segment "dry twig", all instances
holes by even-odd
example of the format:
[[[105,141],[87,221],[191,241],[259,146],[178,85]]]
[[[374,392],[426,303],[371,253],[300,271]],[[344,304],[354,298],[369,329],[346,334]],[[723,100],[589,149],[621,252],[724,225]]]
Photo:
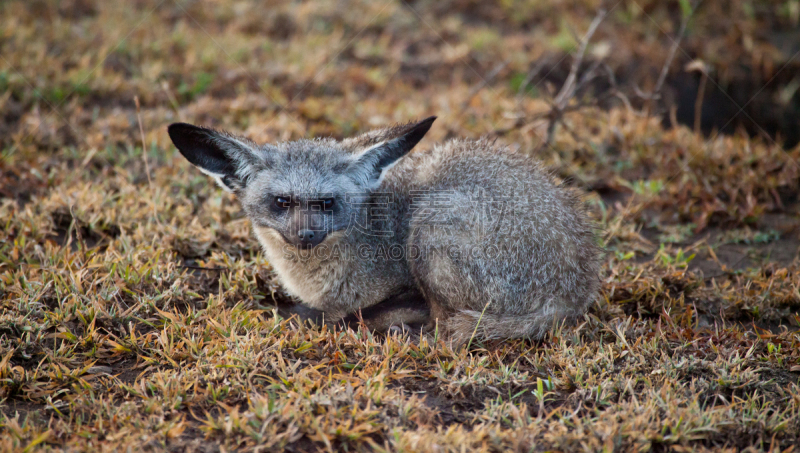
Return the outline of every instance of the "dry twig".
[[[519,116],[511,127],[493,130],[493,135],[500,136],[543,118],[548,118],[547,137],[541,146],[546,147],[551,144],[557,123],[561,123],[565,113],[584,107],[588,104],[580,104],[573,106],[569,106],[570,101],[578,90],[597,77],[597,70],[603,66],[609,75],[611,84],[616,88],[616,83],[611,70],[603,62],[597,62],[585,73],[578,80],[578,72],[583,62],[588,43],[607,14],[606,9],[601,9],[597,13],[581,42],[567,78],[557,94],[548,111],[529,117],[525,115]],[[518,101],[531,82],[541,71],[547,63],[542,59],[529,71],[518,90]],[[619,92],[614,90],[615,95]]]
[[[144,163],[145,167],[145,171],[147,178],[149,187],[152,188],[152,182],[149,169],[149,165],[147,157],[145,138],[141,116],[141,111],[140,104],[138,96],[134,96],[134,101],[136,109],[137,118],[141,137],[143,158]]]
[[[573,97],[576,92],[577,87],[576,82],[578,71],[583,61],[588,44],[598,27],[607,14],[606,9],[601,9],[597,13],[581,43],[577,54],[573,61],[570,72],[561,89],[555,98],[554,102],[548,115],[549,121],[546,140],[543,146],[548,147],[552,142],[556,127],[562,120],[564,112],[569,102]]]
[[[642,91],[639,87],[634,84],[634,91],[637,96],[647,101],[646,116],[649,116],[652,109],[651,102],[661,99],[661,93],[668,74],[674,60],[677,51],[683,38],[689,22],[700,1],[697,1],[692,5],[689,13],[682,16],[681,24],[677,35],[670,48],[666,59],[663,65],[656,83],[652,91],[648,92]]]

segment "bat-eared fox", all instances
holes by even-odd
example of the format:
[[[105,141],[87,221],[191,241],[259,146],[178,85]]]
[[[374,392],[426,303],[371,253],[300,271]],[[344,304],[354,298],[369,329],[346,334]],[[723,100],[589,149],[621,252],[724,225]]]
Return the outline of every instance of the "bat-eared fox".
[[[326,322],[345,322],[358,320],[375,330],[407,327],[439,332],[455,344],[462,344],[474,336],[482,339],[540,338],[556,323],[580,317],[595,299],[600,283],[598,272],[601,251],[596,242],[595,229],[576,193],[558,183],[534,159],[488,140],[452,140],[425,150],[410,152],[431,128],[435,116],[422,121],[381,129],[339,141],[331,138],[309,139],[262,145],[230,134],[183,123],[170,124],[168,133],[181,154],[225,189],[234,193],[247,215],[268,260],[285,290],[301,301],[295,312],[309,318],[323,314]]]

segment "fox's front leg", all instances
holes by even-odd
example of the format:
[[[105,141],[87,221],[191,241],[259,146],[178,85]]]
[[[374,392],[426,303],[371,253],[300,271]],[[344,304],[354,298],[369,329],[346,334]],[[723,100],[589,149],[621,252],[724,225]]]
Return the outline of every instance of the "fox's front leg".
[[[296,316],[301,322],[310,321],[319,325],[326,323],[330,325],[334,324],[355,329],[362,323],[369,329],[376,332],[387,332],[395,328],[417,331],[426,326],[430,321],[430,308],[418,291],[407,291],[388,298],[382,302],[349,314],[337,320],[325,312],[300,303],[291,304],[285,303],[277,305],[277,311],[280,316],[286,319]]]
[[[278,315],[285,319],[291,319],[294,315],[300,322],[310,321],[316,324],[320,325],[327,321],[330,321],[330,317],[323,311],[308,306],[302,303],[280,303],[275,306]]]
[[[338,324],[356,329],[358,325],[362,323],[372,331],[381,332],[388,332],[396,328],[413,331],[418,331],[429,323],[430,309],[420,293],[413,290],[407,290],[374,305],[349,314],[340,320]]]

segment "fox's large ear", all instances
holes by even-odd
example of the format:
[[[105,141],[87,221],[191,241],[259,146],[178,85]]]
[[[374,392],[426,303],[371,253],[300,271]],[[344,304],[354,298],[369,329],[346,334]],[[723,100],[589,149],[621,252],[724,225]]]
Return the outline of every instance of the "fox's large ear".
[[[213,177],[221,187],[230,192],[245,187],[248,179],[260,169],[266,166],[269,152],[263,147],[259,147],[249,140],[231,135],[227,133],[183,123],[173,123],[168,128],[168,133],[172,141],[186,159],[205,173]]]
[[[369,184],[374,187],[380,183],[387,170],[406,154],[422,139],[432,126],[436,116],[432,116],[415,124],[404,126],[401,135],[381,142],[370,147],[357,156],[353,164],[354,170],[367,179]]]

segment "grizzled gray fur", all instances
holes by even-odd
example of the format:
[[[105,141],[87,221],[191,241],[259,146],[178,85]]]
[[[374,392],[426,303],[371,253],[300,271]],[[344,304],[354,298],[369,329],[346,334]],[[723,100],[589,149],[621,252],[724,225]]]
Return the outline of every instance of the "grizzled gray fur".
[[[483,339],[540,338],[555,323],[582,315],[597,296],[600,253],[592,225],[575,193],[555,182],[537,161],[488,140],[453,140],[424,151],[409,152],[429,130],[435,117],[426,120],[376,131],[345,140],[317,139],[262,145],[226,133],[180,123],[169,126],[169,135],[183,156],[237,196],[282,286],[312,311],[320,310],[328,321],[360,319],[376,330],[406,324],[437,328],[458,345],[475,335]]]

